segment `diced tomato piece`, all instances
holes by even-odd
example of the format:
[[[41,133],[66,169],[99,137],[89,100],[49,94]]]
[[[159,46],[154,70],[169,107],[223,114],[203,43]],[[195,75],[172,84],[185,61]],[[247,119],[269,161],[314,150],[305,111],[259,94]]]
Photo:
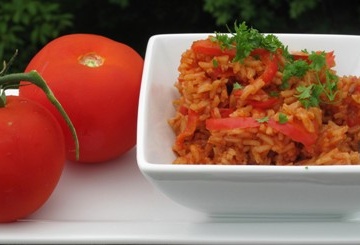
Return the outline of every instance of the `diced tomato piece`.
[[[269,59],[266,63],[266,67],[265,70],[261,76],[261,79],[266,83],[270,83],[274,78],[278,70],[278,63],[276,59],[274,57],[273,59]]]
[[[229,117],[229,116],[233,111],[234,113],[234,109],[230,108],[221,108],[217,109],[219,110],[220,117],[223,118]],[[211,113],[211,117],[214,118],[218,118],[218,117],[214,112],[214,110],[212,110]]]
[[[279,99],[275,97],[271,97],[265,100],[259,100],[247,99],[246,102],[254,107],[254,108],[259,109],[267,109],[271,108],[276,105],[279,101]],[[236,96],[241,96],[243,90],[241,89],[235,89],[237,90],[233,90],[233,95]]]
[[[308,147],[316,143],[318,136],[318,134],[314,132],[314,133],[307,131],[306,129],[301,122],[293,121],[292,122],[280,123],[272,119],[268,120],[268,125],[272,128],[289,137],[293,140],[301,143],[306,147]]]
[[[259,127],[260,123],[255,119],[251,117],[238,117],[230,118],[232,117],[228,117],[226,118],[210,118],[206,120],[206,128],[209,130],[227,130],[239,128],[246,128]]]
[[[309,54],[301,51],[295,51],[291,53],[292,56],[294,60],[304,60],[308,62],[309,62],[308,58]]]
[[[237,97],[241,96],[241,95],[243,91],[243,89],[234,89],[232,92],[234,96],[238,96]]]
[[[219,110],[222,118],[226,118],[230,116],[229,115],[233,112],[234,112],[234,109],[230,108],[220,108]]]
[[[260,60],[266,65],[266,67],[263,73],[260,77],[265,83],[268,83],[272,81],[276,74],[278,70],[278,61],[275,55],[270,53],[271,52],[263,48],[257,48],[251,52],[251,55],[255,56],[259,56]]]
[[[279,99],[277,98],[270,98],[268,99],[263,101],[251,100],[247,100],[247,102],[255,108],[260,109],[267,109],[271,108],[279,102]]]
[[[336,65],[334,51],[330,51],[332,52],[327,52],[326,55],[326,62],[328,67],[330,68],[335,66]]]
[[[198,114],[194,111],[190,109],[189,108],[187,115],[188,113],[188,120],[185,128],[183,132],[182,132],[177,136],[175,144],[176,144],[179,149],[183,148],[183,144],[186,137],[192,136],[196,130],[198,118]]]
[[[232,57],[234,57],[236,54],[236,49],[222,49],[219,44],[219,43],[211,41],[208,37],[208,39],[206,39],[194,41],[191,47],[194,52],[203,54],[208,55],[217,56],[224,55],[228,55]]]

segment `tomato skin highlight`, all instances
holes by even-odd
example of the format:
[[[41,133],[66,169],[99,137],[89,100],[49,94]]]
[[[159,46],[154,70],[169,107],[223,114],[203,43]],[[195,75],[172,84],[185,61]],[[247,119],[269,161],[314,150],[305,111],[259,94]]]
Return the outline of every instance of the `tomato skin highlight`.
[[[136,127],[138,102],[143,64],[143,58],[129,46],[102,36],[91,34],[71,34],[54,39],[35,55],[28,65],[25,71],[36,70],[42,75],[69,116],[74,125],[78,135],[80,147],[80,162],[94,163],[107,161],[118,157],[135,146],[136,142]],[[20,95],[37,101],[51,111],[56,117],[60,123],[65,135],[67,150],[67,159],[75,162],[74,141],[66,124],[60,115],[37,87],[29,85],[20,87]],[[95,54],[104,58],[103,64],[97,67],[90,67],[82,64],[78,61],[86,54]]]
[[[65,142],[63,133],[59,124],[53,115],[44,107],[30,100],[16,96],[7,96],[7,102],[6,106],[0,109],[0,130],[1,134],[0,143],[0,223],[7,222],[12,222],[26,217],[36,211],[46,202],[53,192],[57,185],[62,173],[65,162]]]

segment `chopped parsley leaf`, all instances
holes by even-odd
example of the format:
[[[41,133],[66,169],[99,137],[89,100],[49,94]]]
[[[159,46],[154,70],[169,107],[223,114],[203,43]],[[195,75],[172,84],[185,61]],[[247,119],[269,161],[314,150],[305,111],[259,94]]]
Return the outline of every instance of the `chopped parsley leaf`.
[[[269,94],[270,97],[279,97],[279,92],[277,91],[270,91]]]
[[[299,100],[305,108],[314,107],[320,106],[319,105],[320,99],[320,95],[322,91],[322,86],[317,84],[312,84],[308,86],[304,86],[302,85],[297,87],[296,90],[298,93],[298,95],[297,96]]]
[[[243,89],[242,88],[244,87],[242,85],[237,82],[236,81],[233,85],[233,90]]]
[[[269,117],[266,116],[266,117],[256,119],[257,122],[261,123],[268,122],[269,118]]]
[[[282,83],[280,87],[282,89],[288,89],[289,85],[288,80],[293,76],[301,78],[309,71],[315,71],[315,76],[316,82],[312,84],[308,85],[301,85],[296,88],[297,96],[299,100],[305,108],[314,107],[319,106],[320,102],[325,102],[320,100],[323,93],[330,102],[334,101],[337,93],[337,87],[338,77],[330,71],[327,67],[326,60],[326,56],[325,52],[313,52],[309,53],[306,51],[302,51],[309,54],[308,58],[310,62],[306,62],[305,60],[289,60],[284,68],[283,73]],[[323,82],[320,81],[320,72],[325,69],[325,81]]]
[[[214,68],[217,68],[218,66],[219,65],[217,60],[215,59],[213,59],[212,62]]]
[[[290,78],[294,76],[302,78],[310,68],[308,63],[306,61],[302,60],[295,60],[297,61],[290,62],[286,64],[283,71],[282,86],[283,89],[287,89],[288,87],[289,86],[287,82]]]
[[[288,118],[286,114],[280,113],[279,114],[279,123],[282,124],[286,124],[284,123],[288,122]]]

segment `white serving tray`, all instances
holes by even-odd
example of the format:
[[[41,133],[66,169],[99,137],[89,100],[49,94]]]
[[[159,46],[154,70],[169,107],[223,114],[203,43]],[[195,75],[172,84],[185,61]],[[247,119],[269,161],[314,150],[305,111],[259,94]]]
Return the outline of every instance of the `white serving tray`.
[[[325,220],[319,221],[299,220],[295,221],[283,220],[254,219],[240,220],[232,217],[212,218],[178,205],[156,190],[143,176],[137,167],[136,158],[136,148],[118,159],[104,164],[85,164],[67,163],[61,179],[54,193],[43,207],[27,219],[18,222],[6,224],[0,224],[0,244],[18,243],[45,244],[53,243],[84,244],[105,243],[128,244],[297,244],[360,244],[360,222],[355,220],[351,221]]]

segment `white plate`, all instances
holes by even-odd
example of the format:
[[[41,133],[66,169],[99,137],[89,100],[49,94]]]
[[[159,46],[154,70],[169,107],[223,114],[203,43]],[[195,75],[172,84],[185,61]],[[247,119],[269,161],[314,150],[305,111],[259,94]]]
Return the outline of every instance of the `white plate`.
[[[360,244],[360,222],[354,221],[350,222],[330,220],[321,222],[274,220],[243,220],[227,218],[211,219],[202,214],[180,206],[169,199],[152,187],[139,171],[136,162],[136,148],[120,158],[107,164],[87,165],[67,163],[62,177],[57,188],[46,204],[29,218],[15,223],[0,224],[0,243],[29,243],[33,244],[66,243],[72,244],[81,243],[149,244],[285,244],[351,244]]]

